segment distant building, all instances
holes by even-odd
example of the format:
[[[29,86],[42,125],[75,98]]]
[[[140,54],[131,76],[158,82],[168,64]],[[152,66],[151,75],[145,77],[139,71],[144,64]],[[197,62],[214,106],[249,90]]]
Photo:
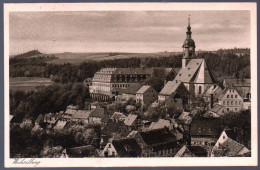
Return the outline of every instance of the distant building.
[[[86,123],[90,122],[89,121],[88,122],[91,111],[85,110],[78,110],[75,112],[76,113],[72,115],[71,119],[74,121],[81,121]]]
[[[117,121],[115,122],[124,121],[125,120],[127,116],[122,113],[118,112],[114,112],[114,114],[109,118],[111,119]]]
[[[148,85],[145,85],[141,87],[136,93],[136,103],[141,103],[142,107],[144,106],[148,106],[158,99],[158,92],[156,92],[156,90],[152,87]]]
[[[142,87],[140,84],[135,84],[137,85],[128,88],[121,92],[121,94],[117,95],[116,98],[117,101],[123,101],[121,100],[127,101],[131,99],[135,101],[136,99],[136,94],[138,90]]]
[[[185,144],[175,155],[174,157],[195,157],[197,156],[193,154]]]
[[[216,118],[221,116],[225,114],[227,109],[226,110],[225,106],[217,104],[212,107],[214,108],[212,108],[208,111],[208,115],[212,117],[216,117]]]
[[[197,96],[201,96],[203,92],[207,89],[212,85],[216,84],[216,81],[206,62],[204,58],[196,58],[195,53],[195,43],[193,39],[191,37],[192,32],[191,31],[190,23],[189,22],[187,29],[187,36],[182,47],[183,47],[183,51],[182,66],[181,70],[178,73],[173,81],[168,81],[166,85],[164,87],[159,94],[159,100],[162,100],[170,95],[177,83],[182,82],[189,91],[190,93],[195,95]]]
[[[128,88],[131,88],[137,84],[141,83],[151,76],[152,76],[153,70],[149,68],[104,68],[95,73],[95,74],[92,81],[92,85],[89,87],[90,92],[90,96],[95,99],[103,101],[109,100],[124,90]]]
[[[219,120],[214,118],[196,118],[198,119],[193,119],[191,123],[190,124],[190,134],[191,146],[200,146],[212,148],[215,144],[216,143],[219,136],[220,132]]]
[[[235,88],[243,99],[246,100],[251,100],[251,79],[224,79],[223,84],[223,85],[226,89],[228,87]]]
[[[219,100],[217,100],[219,95],[221,94],[223,90],[220,86],[214,85],[213,85],[210,87],[204,92],[202,96],[203,96],[205,102],[208,103],[209,109],[211,109],[213,107],[214,103],[215,103]]]
[[[137,142],[132,138],[123,138],[125,139],[120,139],[116,140],[114,139],[111,143],[107,143],[107,144],[103,150],[100,155],[102,157],[137,157],[141,156],[141,149]]]
[[[76,158],[93,157],[97,157],[98,155],[96,151],[95,147],[94,147],[91,145],[86,145],[88,146],[83,146],[71,148],[64,149],[60,158]]]
[[[103,119],[108,119],[105,117],[108,117],[107,112],[108,111],[104,108],[97,107],[97,108],[90,113],[89,118],[89,124],[102,124],[103,120],[102,122]]]
[[[225,110],[223,110],[223,113],[230,112],[238,112],[242,110],[243,106],[243,100],[241,96],[239,94],[236,89],[231,87],[226,87],[218,97],[218,104],[224,106],[225,108]]]

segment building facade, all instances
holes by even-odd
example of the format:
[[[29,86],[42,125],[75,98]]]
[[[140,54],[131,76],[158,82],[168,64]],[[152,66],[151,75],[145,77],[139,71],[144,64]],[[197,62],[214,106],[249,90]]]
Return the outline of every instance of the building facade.
[[[145,85],[143,86],[137,91],[136,96],[136,101],[137,103],[141,103],[142,107],[144,106],[148,106],[152,103],[158,99],[158,92],[152,87],[148,85]]]
[[[137,86],[148,78],[152,75],[153,71],[151,68],[104,68],[95,73],[95,74],[92,81],[92,85],[88,87],[90,91],[90,96],[95,99],[103,101],[109,100],[120,93],[129,88],[133,88]]]

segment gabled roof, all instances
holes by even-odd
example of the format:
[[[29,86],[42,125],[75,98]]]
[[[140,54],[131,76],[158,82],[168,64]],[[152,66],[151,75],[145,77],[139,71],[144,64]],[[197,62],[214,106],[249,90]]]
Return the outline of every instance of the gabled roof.
[[[209,86],[211,87],[207,89],[209,90],[207,90],[201,95],[206,96],[207,96],[211,94],[215,94],[214,93],[217,89],[221,89],[221,87],[220,86],[212,85],[213,86]]]
[[[134,138],[138,132],[139,131],[134,130],[130,132],[127,137],[130,138]]]
[[[142,138],[144,142],[148,145],[152,145],[152,146],[160,144],[163,144],[176,141],[176,137],[170,132],[168,128],[164,128],[162,129],[158,129],[146,131],[138,132]]]
[[[240,150],[241,151],[245,146],[229,138],[221,145],[225,150],[226,152],[225,151],[225,156],[237,156]]]
[[[218,100],[222,100],[225,95],[226,94],[228,90],[235,90],[238,94],[240,97],[241,97],[237,90],[235,88],[231,87],[228,87],[226,88],[222,91],[218,97]]]
[[[129,114],[126,118],[124,122],[126,124],[124,125],[131,126],[133,124],[137,117],[137,115],[131,114]]]
[[[92,111],[82,110],[78,110],[72,117],[72,118],[77,119],[88,119],[91,112]]]
[[[60,119],[62,116],[64,112],[63,111],[59,111],[61,112],[55,114],[54,117],[56,120]]]
[[[35,121],[35,123],[39,123],[38,124],[43,120],[44,116],[41,114],[40,114]]]
[[[176,83],[176,81],[168,81],[161,91],[160,94],[161,95],[170,95],[177,90],[177,88],[183,83],[179,81]]]
[[[63,129],[67,123],[67,121],[61,121],[59,120],[55,126],[54,129]]]
[[[143,85],[136,93],[138,94],[142,94],[146,92],[149,88],[153,88],[152,87],[148,85]]]
[[[211,112],[218,113],[224,106],[217,104],[215,105],[214,106],[212,109],[210,109]]]
[[[105,108],[102,108],[98,107],[90,113],[89,117],[95,117],[102,118],[106,113],[106,112]]]
[[[135,157],[140,156],[141,152],[141,149],[137,142],[132,138],[126,138],[124,139],[113,140],[112,143],[112,144],[120,157]]]
[[[73,115],[74,114],[78,111],[76,110],[68,109],[64,112],[67,114]]]
[[[134,96],[141,87],[141,86],[139,83],[137,86],[133,86],[126,89],[123,89],[122,92],[124,94],[134,94]]]

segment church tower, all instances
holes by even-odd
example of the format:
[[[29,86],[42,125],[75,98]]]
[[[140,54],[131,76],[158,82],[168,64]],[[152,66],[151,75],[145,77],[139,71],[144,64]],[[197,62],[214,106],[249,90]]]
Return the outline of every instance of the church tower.
[[[195,58],[195,43],[193,39],[191,37],[192,31],[191,33],[190,18],[188,18],[188,25],[186,34],[186,38],[184,42],[182,47],[183,49],[182,67],[183,68],[185,68],[188,63],[191,60],[189,59]]]

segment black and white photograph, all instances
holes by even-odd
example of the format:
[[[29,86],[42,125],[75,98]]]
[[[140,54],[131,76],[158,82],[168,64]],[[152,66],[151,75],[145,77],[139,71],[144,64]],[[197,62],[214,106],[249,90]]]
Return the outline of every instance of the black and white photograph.
[[[256,3],[250,3],[217,3],[213,4],[185,3],[146,3],[96,4],[90,3],[76,4],[39,4],[5,4],[5,102],[5,157],[7,167],[51,167],[124,166],[194,166],[203,165],[212,166],[257,165],[257,102]]]

